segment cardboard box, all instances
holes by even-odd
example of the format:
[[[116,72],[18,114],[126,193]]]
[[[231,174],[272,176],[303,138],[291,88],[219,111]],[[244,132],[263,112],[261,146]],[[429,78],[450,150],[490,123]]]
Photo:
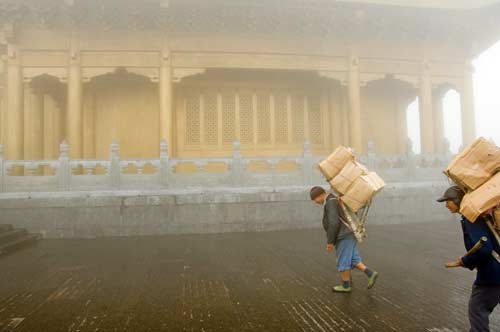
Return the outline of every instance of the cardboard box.
[[[345,195],[341,197],[342,200],[352,211],[357,212],[362,208],[370,201],[371,201],[376,194],[385,187],[385,182],[374,172],[370,172],[366,175],[363,175],[358,178],[349,189]]]
[[[325,177],[329,181],[339,174],[346,164],[350,161],[354,161],[355,157],[351,150],[343,146],[339,146],[328,158],[319,163],[319,168],[321,172]]]
[[[500,204],[500,173],[497,173],[496,175],[476,190],[465,195],[462,201],[460,209],[460,213],[466,217],[470,222],[475,222],[480,215]]]
[[[455,158],[444,172],[447,176],[457,184],[467,190],[475,190],[491,178],[496,172],[500,170],[500,148],[493,143],[483,138],[479,138],[462,152],[455,157]]]
[[[341,194],[345,194],[352,185],[361,175],[365,175],[369,173],[368,169],[360,163],[353,161],[348,161],[347,163],[338,175],[336,176],[329,182],[332,188],[337,192]]]

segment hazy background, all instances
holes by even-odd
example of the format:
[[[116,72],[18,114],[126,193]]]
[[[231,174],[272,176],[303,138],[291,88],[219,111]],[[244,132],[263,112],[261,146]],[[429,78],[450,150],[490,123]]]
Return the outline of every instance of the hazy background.
[[[498,42],[487,50],[472,62],[475,68],[474,78],[476,122],[477,135],[492,139],[500,146],[500,42]],[[460,97],[456,91],[450,91],[445,96],[443,101],[444,123],[445,136],[450,140],[450,145],[453,152],[456,152],[462,144],[461,137],[460,106]],[[418,108],[418,101],[416,101],[409,106],[407,113],[409,137],[413,140],[415,152],[420,152],[420,134]]]

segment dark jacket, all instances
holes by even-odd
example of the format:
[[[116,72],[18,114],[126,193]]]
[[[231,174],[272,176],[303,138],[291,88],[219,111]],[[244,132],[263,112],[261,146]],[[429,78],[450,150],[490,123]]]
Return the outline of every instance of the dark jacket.
[[[486,224],[485,219],[479,219],[473,224],[464,217],[462,217],[461,223],[463,232],[465,248],[468,252],[484,235],[487,239],[487,242],[475,253],[469,256],[461,258],[465,267],[471,270],[477,268],[477,274],[475,284],[481,286],[485,286],[500,285],[500,263],[492,256],[492,250],[494,250],[500,254],[500,246]]]
[[[323,222],[323,227],[326,232],[327,236],[327,244],[331,244],[335,245],[337,241],[341,240],[345,238],[353,232],[341,222],[342,212],[338,198],[332,194],[328,194],[324,207]]]

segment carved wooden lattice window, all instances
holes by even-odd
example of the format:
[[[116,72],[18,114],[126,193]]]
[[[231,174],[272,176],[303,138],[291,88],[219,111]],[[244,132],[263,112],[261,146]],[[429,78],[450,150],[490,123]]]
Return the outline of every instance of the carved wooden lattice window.
[[[291,100],[291,107],[292,119],[293,133],[292,137],[294,143],[302,144],[304,141],[304,96],[296,95],[292,95]]]
[[[186,120],[185,141],[188,144],[201,144],[200,137],[200,100],[199,95],[187,95],[185,100],[186,104],[185,111]]]
[[[261,93],[257,95],[257,110],[258,134],[257,138],[259,144],[267,144],[271,143],[271,139],[270,106],[270,101],[269,94]]]
[[[204,143],[208,145],[218,145],[218,121],[217,98],[217,94],[213,92],[209,92],[204,95]]]
[[[240,125],[240,139],[242,144],[253,144],[253,135],[254,131],[253,126],[253,95],[250,93],[240,93],[239,96]]]
[[[184,143],[190,152],[207,147],[211,150],[215,149],[229,151],[232,142],[239,136],[241,142],[245,147],[258,150],[262,148],[276,144],[275,148],[279,148],[289,144],[291,148],[300,148],[307,134],[312,145],[325,145],[324,133],[326,129],[323,119],[323,112],[320,94],[313,94],[306,96],[303,92],[295,90],[290,92],[284,89],[259,89],[255,91],[249,88],[238,91],[227,87],[221,89],[220,94],[215,88],[208,88],[202,92],[191,90],[183,96],[185,109],[185,114],[180,124],[185,126],[184,133]]]
[[[222,93],[222,140],[224,144],[230,144],[234,141],[236,136],[235,133],[235,118],[236,110],[235,95],[234,91],[229,90]]]
[[[308,96],[308,109],[309,125],[310,137],[311,143],[316,144],[322,144],[323,140],[323,136],[321,116],[320,97],[318,96]]]
[[[283,92],[277,92],[274,97],[275,112],[275,139],[276,143],[281,144],[286,144],[288,141],[288,130],[289,130],[288,126],[287,103],[287,95]]]

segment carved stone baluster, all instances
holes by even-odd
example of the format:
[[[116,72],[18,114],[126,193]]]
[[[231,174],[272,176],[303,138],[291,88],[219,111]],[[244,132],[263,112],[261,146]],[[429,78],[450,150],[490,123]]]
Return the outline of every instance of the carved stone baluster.
[[[270,168],[271,171],[276,171],[278,163],[279,163],[279,160],[273,159],[272,159],[268,161]]]
[[[36,174],[37,166],[35,163],[29,162],[31,163],[26,163],[25,166],[27,172],[26,172],[28,176],[34,176]]]
[[[145,162],[141,161],[138,161],[136,164],[137,174],[141,175],[145,173],[144,172]]]
[[[375,148],[375,144],[373,140],[371,138],[368,142],[367,153],[367,167],[370,169],[376,169],[376,161]]]
[[[416,161],[415,154],[413,150],[413,144],[412,140],[408,137],[407,144],[406,154],[407,166],[407,173],[408,179],[411,183],[415,178],[416,170]]]
[[[110,147],[110,161],[109,178],[110,184],[113,189],[118,189],[120,186],[120,181],[121,171],[120,167],[119,148],[119,144],[115,141],[114,140]]]
[[[4,190],[4,174],[4,149],[3,145],[0,145],[0,192],[3,192]]]
[[[443,145],[445,162],[444,163],[446,166],[452,159],[452,155],[453,155],[451,151],[450,142],[447,138],[444,138],[444,142]]]
[[[160,184],[163,186],[168,186],[169,184],[169,179],[170,167],[169,162],[168,145],[167,141],[161,139],[160,144]]]
[[[60,191],[70,191],[70,183],[71,173],[69,153],[70,148],[67,142],[64,140],[60,145],[59,163],[57,172],[58,180],[58,186]]]
[[[230,166],[231,174],[231,181],[233,185],[237,185],[242,183],[243,181],[242,177],[243,175],[243,160],[241,154],[241,145],[239,141],[235,141],[234,143],[233,141],[233,148],[232,165]]]
[[[309,141],[306,140],[304,143],[303,155],[302,164],[303,178],[304,184],[308,185],[312,184],[313,174],[313,161],[311,149]]]
[[[84,174],[87,175],[92,175],[94,170],[96,166],[97,165],[88,164],[84,164]]]
[[[203,172],[205,169],[207,165],[207,162],[200,161],[196,161],[198,162],[195,162],[195,166],[196,166],[198,172]]]

